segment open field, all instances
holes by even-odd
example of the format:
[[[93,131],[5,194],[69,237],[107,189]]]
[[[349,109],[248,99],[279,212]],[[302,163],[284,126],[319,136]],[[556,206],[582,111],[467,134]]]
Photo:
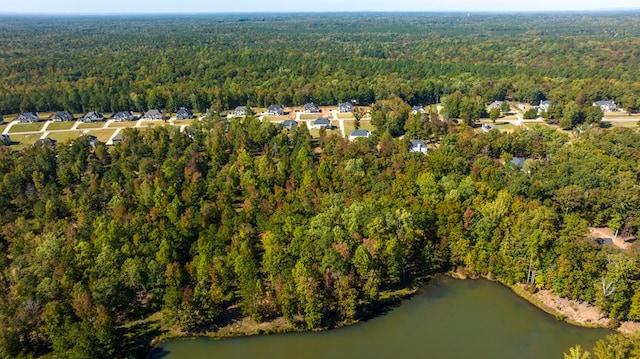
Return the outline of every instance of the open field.
[[[44,122],[39,122],[35,123],[31,123],[17,124],[12,126],[9,132],[11,133],[28,132],[33,132],[40,131],[43,126],[44,126]]]
[[[102,129],[98,130],[92,130],[88,131],[87,135],[92,135],[97,137],[99,141],[104,142],[106,142],[113,134],[116,130],[114,129]]]
[[[337,113],[337,117],[340,119],[354,119],[353,113],[349,112],[350,113]]]
[[[47,128],[48,132],[50,130],[68,130],[72,128],[75,123],[74,121],[65,121],[63,122],[56,122],[50,123],[48,127]]]
[[[8,124],[1,124],[0,127],[0,133],[3,132],[7,125]]]
[[[26,147],[31,145],[35,142],[40,139],[41,135],[41,134],[38,133],[34,134],[26,134],[10,135],[12,142],[11,148],[18,149]]]
[[[607,127],[610,126],[615,127],[634,128],[638,128],[638,121],[633,120],[635,121],[624,122],[618,121],[612,122],[606,121],[602,121],[603,127]]]
[[[66,131],[62,132],[57,132],[49,133],[48,137],[57,141],[60,143],[63,143],[71,139],[74,139],[80,136],[83,133],[80,131]]]
[[[104,126],[105,124],[105,122],[101,121],[100,122],[82,123],[79,125],[78,125],[77,129],[87,129],[100,128]]]
[[[320,113],[313,113],[309,114],[305,113],[301,113],[299,118],[302,120],[313,120],[324,116]]]
[[[264,120],[266,120],[272,122],[280,122],[288,119],[292,119],[292,116],[288,115],[283,115],[279,116],[264,116]]]
[[[195,121],[199,121],[196,119],[187,119],[185,120],[175,120],[172,122],[176,125],[189,125],[193,123]]]
[[[137,121],[127,121],[123,122],[113,122],[109,124],[109,127],[135,127]]]

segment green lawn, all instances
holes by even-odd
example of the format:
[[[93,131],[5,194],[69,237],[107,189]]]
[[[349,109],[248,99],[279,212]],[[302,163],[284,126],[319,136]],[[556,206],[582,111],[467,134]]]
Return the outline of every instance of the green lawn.
[[[137,121],[127,121],[123,122],[113,122],[109,124],[109,127],[135,127]]]
[[[72,128],[75,123],[75,121],[65,121],[63,122],[56,122],[50,123],[48,127],[47,126],[47,131],[50,130],[68,130]]]
[[[36,123],[31,123],[17,124],[11,127],[10,132],[10,133],[25,132],[35,132],[40,131],[44,124],[44,122],[38,122]]]
[[[349,136],[351,132],[355,130],[354,122],[356,121],[352,120],[345,120],[344,122],[345,134],[345,138]],[[369,120],[360,120],[360,129],[364,130],[368,130],[372,132],[375,130],[375,126],[371,125],[371,121]]]
[[[6,127],[7,125],[8,124],[3,124],[1,125],[0,126],[0,133],[2,133]]]
[[[97,137],[99,141],[104,142],[106,142],[113,134],[116,130],[114,129],[103,129],[99,130],[91,130],[86,134],[91,135],[92,135]]]
[[[37,134],[28,134],[10,135],[10,136],[12,143],[12,148],[17,149],[24,148],[30,146],[35,142],[40,139],[40,138],[42,134],[41,134],[35,133]]]
[[[172,122],[176,125],[189,125],[193,123],[195,121],[199,121],[196,119],[189,119],[185,120],[176,120]]]
[[[631,120],[633,121],[617,122],[609,122],[605,121],[601,122],[605,125],[604,127],[608,126],[609,125],[615,127],[634,128],[638,128],[638,120]]]
[[[80,131],[66,131],[62,132],[59,132],[49,133],[48,137],[57,141],[61,143],[65,142],[71,139],[74,139],[80,136],[82,132]]]
[[[79,129],[90,129],[101,128],[106,123],[102,122],[93,122],[89,123],[82,123],[76,128]]]

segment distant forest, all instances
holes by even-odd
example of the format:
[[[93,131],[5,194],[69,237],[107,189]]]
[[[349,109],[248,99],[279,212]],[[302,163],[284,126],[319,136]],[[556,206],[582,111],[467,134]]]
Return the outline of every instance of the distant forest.
[[[487,102],[506,99],[536,104],[547,98],[559,105],[575,100],[579,105],[597,100],[615,100],[620,106],[634,110],[639,107],[640,73],[637,69],[640,55],[640,18],[637,13],[539,14],[470,15],[464,14],[372,14],[329,14],[160,16],[50,17],[0,17],[0,114],[30,111],[68,110],[74,112],[132,110],[144,111],[153,108],[166,108],[172,112],[182,105],[203,113],[208,107],[218,111],[242,105],[267,106],[271,104],[298,105],[311,101],[323,105],[333,105],[340,101],[354,100],[367,105],[396,95],[413,106],[437,103],[442,96],[458,92]]]
[[[570,134],[547,126],[478,133],[466,122],[446,119],[448,109],[462,116],[489,101],[505,99],[535,103],[546,98],[575,114],[597,99],[611,99],[627,109],[634,108],[639,89],[640,15],[624,14],[487,15],[367,14],[133,17],[0,17],[0,107],[4,113],[63,109],[73,111],[192,107],[197,111],[218,111],[238,105],[299,104],[312,100],[321,106],[351,99],[371,105],[372,137],[351,142],[327,130],[312,134],[303,124],[290,131],[251,116],[231,121],[211,115],[181,131],[173,126],[123,129],[123,143],[92,146],[87,135],[56,148],[33,146],[22,150],[0,147],[0,358],[144,358],[153,340],[163,336],[208,334],[246,316],[258,323],[278,318],[290,330],[316,330],[343,326],[374,315],[434,274],[454,270],[472,276],[487,276],[508,284],[530,282],[530,270],[536,271],[533,289],[551,289],[558,295],[597,304],[612,321],[640,320],[640,255],[637,244],[624,251],[588,240],[589,226],[601,226],[631,237],[640,229],[640,135],[635,128],[590,128]],[[640,339],[618,336],[600,342],[594,352],[597,359],[637,357]],[[436,103],[443,97],[443,114],[410,115],[411,105]],[[409,138],[417,136],[431,143],[428,154],[410,152]],[[514,156],[525,157],[524,163],[513,163]]]

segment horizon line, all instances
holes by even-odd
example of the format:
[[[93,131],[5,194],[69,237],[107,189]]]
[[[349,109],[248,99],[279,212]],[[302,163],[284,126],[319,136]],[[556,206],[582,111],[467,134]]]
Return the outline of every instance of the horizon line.
[[[0,16],[111,16],[116,15],[123,16],[134,16],[173,15],[278,15],[307,14],[418,14],[480,14],[484,15],[491,14],[541,14],[600,13],[623,12],[636,12],[640,11],[640,5],[639,7],[587,9],[527,10],[528,9],[512,10],[492,10],[488,11],[476,10],[440,10],[436,11],[426,10],[353,10],[336,11],[328,10],[282,11],[273,11],[269,10],[261,11],[227,11],[223,12],[207,11],[203,12],[185,11],[134,12],[23,12],[4,12],[0,11]]]

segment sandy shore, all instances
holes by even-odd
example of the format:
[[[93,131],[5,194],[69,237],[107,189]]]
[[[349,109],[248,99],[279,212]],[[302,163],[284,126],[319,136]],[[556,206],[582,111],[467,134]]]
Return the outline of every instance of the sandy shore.
[[[519,284],[512,287],[516,293],[547,312],[565,320],[570,323],[577,325],[586,326],[611,328],[616,323],[605,316],[599,308],[588,303],[560,297],[552,293],[552,290],[540,290],[533,294],[527,291],[525,285]],[[620,323],[616,330],[626,334],[632,334],[640,332],[640,322],[625,321]]]

